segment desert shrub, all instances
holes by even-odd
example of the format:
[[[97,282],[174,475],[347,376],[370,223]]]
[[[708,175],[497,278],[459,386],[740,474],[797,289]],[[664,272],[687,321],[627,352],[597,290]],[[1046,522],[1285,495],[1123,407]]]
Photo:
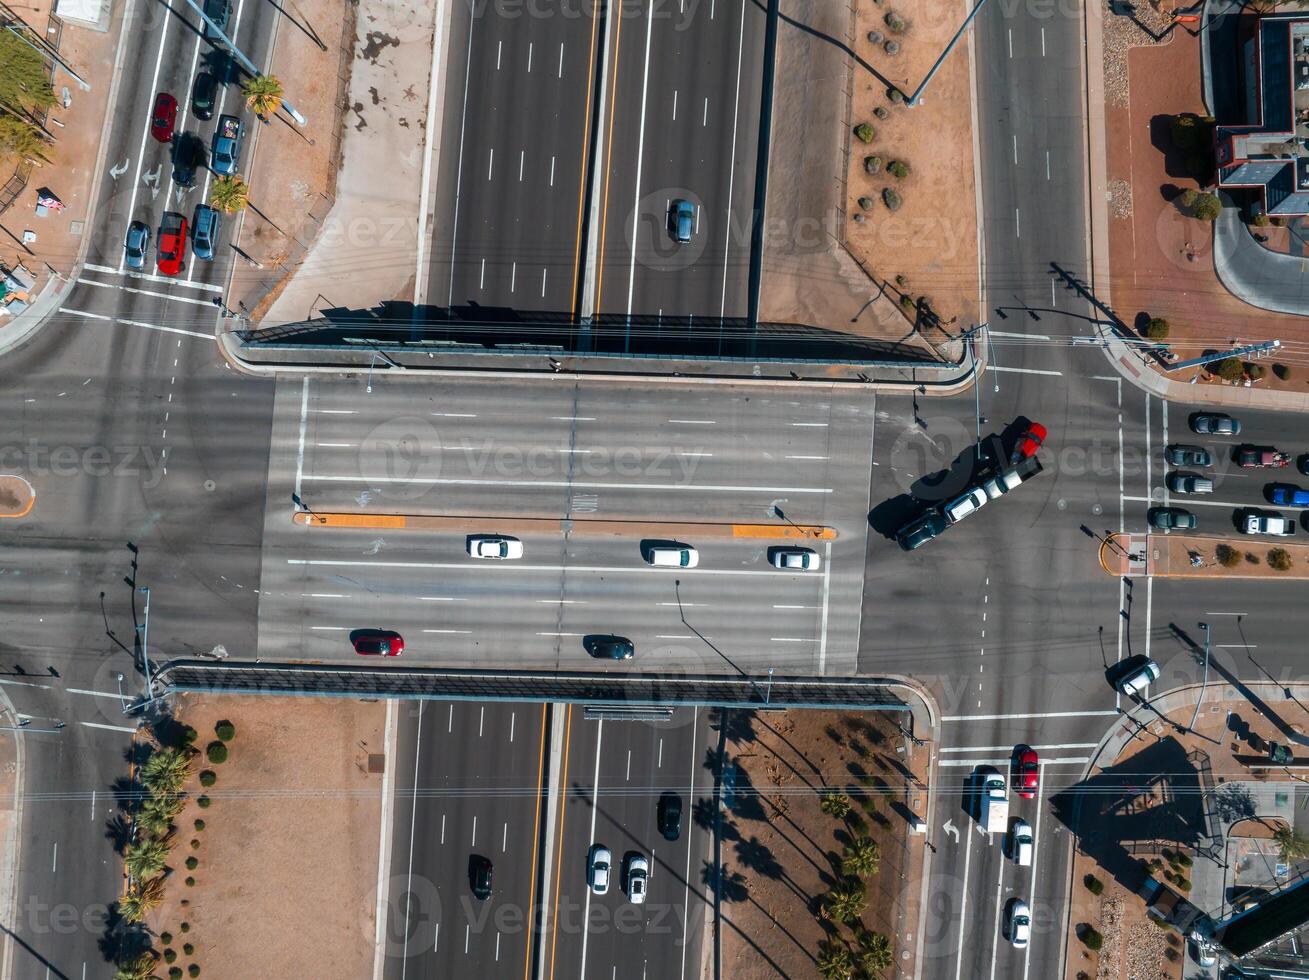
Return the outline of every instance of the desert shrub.
[[[206,795],[201,795],[196,801],[198,806],[202,808],[208,808],[212,802],[210,798]]]
[[[1189,210],[1193,208],[1201,193],[1193,188],[1187,188],[1182,191],[1177,200],[1181,207]]]
[[[1148,339],[1155,340],[1164,340],[1169,336],[1170,330],[1170,325],[1169,321],[1161,317],[1152,317],[1148,322],[1146,326],[1145,333]]]
[[[895,104],[902,104],[905,98],[903,92],[897,88],[893,88],[888,91],[887,96],[890,101]]]
[[[187,857],[185,863],[188,870],[195,870],[198,866],[198,859],[193,855]]]
[[[171,948],[166,948],[163,953],[163,957],[166,963],[171,964],[175,962],[177,958],[177,954],[175,950]]]
[[[211,770],[204,770],[199,775],[199,780],[201,785],[206,788],[211,787],[216,783],[216,773]]]
[[[883,162],[881,156],[872,155],[864,157],[864,167],[867,174],[876,175],[881,172]]]
[[[1266,375],[1266,370],[1261,364],[1247,362],[1244,366],[1245,374],[1252,380],[1260,380]]]
[[[910,174],[910,167],[906,162],[899,160],[894,160],[887,165],[887,172],[898,179],[904,179]]]
[[[895,11],[890,9],[884,16],[884,22],[891,33],[896,34],[903,34],[907,32],[909,28],[909,22]]]
[[[880,106],[875,107],[873,111],[875,116],[880,120],[886,120],[890,114],[888,108],[878,105]]]
[[[888,187],[883,190],[882,197],[884,203],[888,210],[893,212],[898,210],[902,205],[902,199],[900,194],[895,190]]]
[[[1219,564],[1227,568],[1232,568],[1241,563],[1241,555],[1239,551],[1225,544],[1220,544],[1215,547],[1214,555]]]
[[[901,49],[900,43],[893,39],[889,39],[884,43],[883,48],[888,55],[893,56],[899,53]]]
[[[1259,556],[1253,552],[1245,552],[1244,559],[1247,563],[1256,565],[1259,564]]]
[[[230,741],[235,737],[236,731],[234,724],[228,720],[221,720],[215,724],[215,733],[220,740],[224,742]]]
[[[1213,193],[1200,193],[1191,208],[1192,215],[1196,218],[1205,221],[1215,221],[1220,214],[1222,209],[1221,200]]]
[[[197,964],[193,963],[188,966],[187,971],[189,977],[194,978],[199,976],[201,972],[201,967]]]
[[[1178,864],[1185,868],[1190,868],[1193,864],[1193,859],[1187,854],[1183,853],[1179,853],[1177,857]]]
[[[210,743],[207,747],[206,752],[206,756],[209,762],[213,764],[220,764],[226,761],[228,757],[228,750],[226,745],[220,741],[216,741]]]
[[[1270,226],[1270,217],[1265,213],[1261,212],[1253,217],[1252,222],[1255,226],[1261,228]]]
[[[202,819],[196,819],[194,822],[194,829],[197,831],[203,831],[205,828],[205,821]]]
[[[180,931],[183,933],[188,933],[191,927],[189,922],[183,921],[180,925]]]
[[[189,957],[194,955],[194,948],[193,944],[187,943],[183,947],[183,951],[185,955]]]
[[[1084,945],[1092,951],[1099,951],[1103,945],[1103,936],[1095,929],[1088,926],[1082,933],[1080,938]]]
[[[875,137],[875,130],[870,124],[863,122],[854,127],[853,132],[857,139],[866,144],[870,144]]]
[[[194,887],[196,881],[193,876],[187,876],[184,883],[188,887]]]
[[[184,972],[180,966],[173,966],[169,968],[168,973],[170,980],[181,980],[184,974]]]
[[[1293,562],[1288,552],[1283,548],[1277,547],[1269,550],[1266,557],[1268,565],[1275,570],[1280,571],[1287,571],[1291,569]]]
[[[1210,372],[1227,381],[1239,380],[1244,374],[1244,366],[1238,358],[1228,357],[1215,362],[1211,362],[1208,366]]]
[[[1094,875],[1088,873],[1083,880],[1085,887],[1094,895],[1098,896],[1102,894],[1104,889],[1104,883]]]
[[[1276,363],[1272,367],[1273,373],[1278,379],[1284,381],[1289,380],[1292,373],[1290,369],[1286,364]]]

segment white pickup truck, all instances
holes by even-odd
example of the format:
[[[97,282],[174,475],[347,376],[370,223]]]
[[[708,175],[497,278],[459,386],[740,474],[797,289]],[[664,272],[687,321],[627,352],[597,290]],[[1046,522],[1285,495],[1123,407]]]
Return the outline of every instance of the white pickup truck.
[[[988,833],[1005,833],[1008,829],[1009,803],[1005,779],[998,771],[988,766],[977,769],[979,801],[979,821]]]

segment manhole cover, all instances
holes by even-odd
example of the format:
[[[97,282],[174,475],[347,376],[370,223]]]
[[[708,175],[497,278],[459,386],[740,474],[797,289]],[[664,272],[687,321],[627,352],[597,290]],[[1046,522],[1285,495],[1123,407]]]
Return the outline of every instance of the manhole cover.
[[[211,480],[206,480],[203,484],[204,489],[209,492],[216,490],[216,485],[215,481]]]
[[[1062,498],[1057,501],[1057,508],[1062,511],[1067,509],[1067,501]]]
[[[1103,509],[1102,505],[1098,504],[1093,505],[1092,510],[1093,514],[1098,515],[1096,516],[1103,514]]]

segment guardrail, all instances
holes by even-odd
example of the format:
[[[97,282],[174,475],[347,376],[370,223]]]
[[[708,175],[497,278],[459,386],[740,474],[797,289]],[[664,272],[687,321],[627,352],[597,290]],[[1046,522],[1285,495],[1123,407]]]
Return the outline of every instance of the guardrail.
[[[176,692],[248,694],[290,696],[539,702],[543,701],[598,705],[808,708],[909,711],[908,705],[875,679],[792,676],[690,675],[590,671],[572,672],[479,669],[363,667],[325,664],[279,665],[249,662],[220,662],[180,659],[166,662],[154,676],[153,695],[158,698]]]

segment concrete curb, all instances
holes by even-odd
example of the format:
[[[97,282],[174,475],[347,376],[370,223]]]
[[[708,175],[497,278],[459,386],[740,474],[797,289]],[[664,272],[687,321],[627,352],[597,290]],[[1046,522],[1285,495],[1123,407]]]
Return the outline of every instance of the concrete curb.
[[[984,358],[974,365],[966,355],[965,364],[906,365],[906,370],[958,372],[958,376],[935,381],[922,379],[899,381],[860,381],[817,377],[801,378],[627,373],[615,371],[591,372],[526,368],[520,370],[455,368],[441,366],[388,368],[388,380],[411,376],[463,379],[474,377],[501,380],[547,377],[570,382],[590,381],[633,382],[672,384],[706,384],[809,388],[820,386],[835,388],[906,393],[915,390],[927,396],[946,397],[968,390],[978,366],[985,368]],[[368,371],[368,363],[345,365],[318,365],[299,362],[284,364],[258,364],[247,360],[240,354],[241,344],[234,331],[221,329],[221,323],[215,337],[220,354],[233,369],[252,377],[305,377],[317,375],[359,377]],[[373,354],[374,348],[342,350],[341,355]]]
[[[16,941],[17,912],[16,903],[17,878],[22,843],[23,803],[25,795],[22,786],[24,775],[24,743],[21,732],[11,732],[15,757],[14,788],[14,805],[8,819],[3,821],[3,854],[0,858],[0,900],[3,904],[7,921],[13,925],[5,930],[3,954],[0,958],[0,979],[9,980],[14,976],[13,964]],[[0,688],[0,715],[18,716],[6,692]]]

